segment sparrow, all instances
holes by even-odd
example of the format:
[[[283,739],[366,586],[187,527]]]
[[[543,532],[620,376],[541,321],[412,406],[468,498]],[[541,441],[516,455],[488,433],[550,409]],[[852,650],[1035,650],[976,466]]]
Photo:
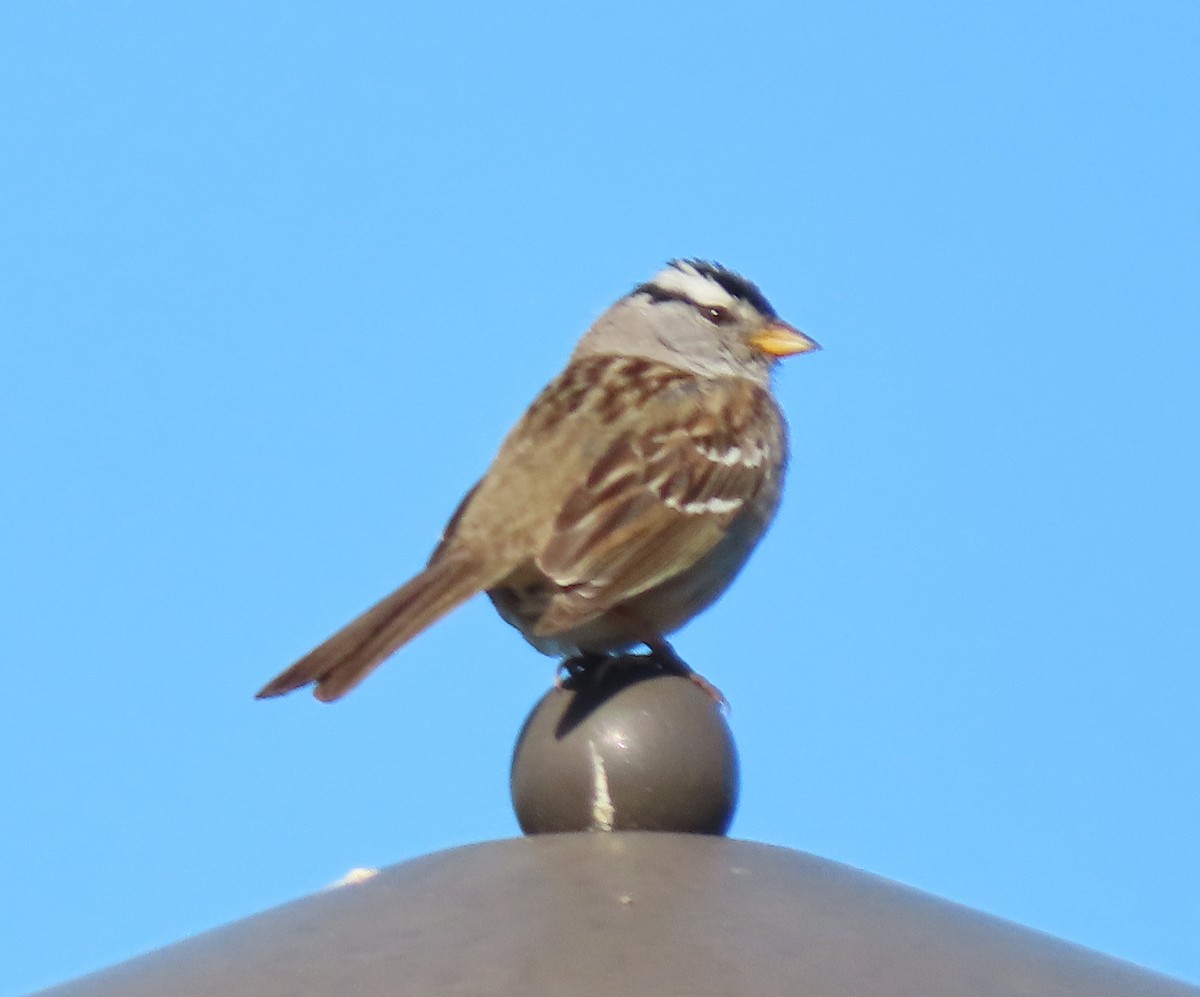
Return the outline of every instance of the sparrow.
[[[778,508],[788,456],[787,425],[772,392],[771,373],[781,358],[820,349],[812,338],[780,319],[756,284],[720,265],[696,259],[676,260],[616,302],[584,333],[565,368],[538,396],[504,441],[487,472],[458,505],[424,569],[261,688],[257,698],[275,697],[312,684],[317,700],[338,700],[417,634],[479,592],[486,592],[500,615],[542,653],[564,659],[568,669],[585,667],[643,644],[665,668],[698,678],[664,639],[716,600],[732,581],[770,525]]]

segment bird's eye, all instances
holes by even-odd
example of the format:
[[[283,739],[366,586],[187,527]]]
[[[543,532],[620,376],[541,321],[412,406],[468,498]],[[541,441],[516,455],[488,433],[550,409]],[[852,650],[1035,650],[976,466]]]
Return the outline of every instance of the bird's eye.
[[[734,316],[728,309],[720,306],[706,306],[701,309],[703,316],[709,321],[715,325],[720,326],[728,325],[734,321]]]

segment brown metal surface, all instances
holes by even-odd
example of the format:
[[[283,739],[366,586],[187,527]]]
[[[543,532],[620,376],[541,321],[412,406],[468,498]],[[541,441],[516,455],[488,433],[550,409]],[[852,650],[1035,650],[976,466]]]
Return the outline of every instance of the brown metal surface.
[[[286,905],[44,993],[56,997],[370,997],[378,995],[609,995],[659,997],[719,995],[805,997],[1200,997],[1198,989],[823,859],[770,846],[701,835],[617,832],[550,835],[482,844],[431,855],[384,870],[374,878]]]

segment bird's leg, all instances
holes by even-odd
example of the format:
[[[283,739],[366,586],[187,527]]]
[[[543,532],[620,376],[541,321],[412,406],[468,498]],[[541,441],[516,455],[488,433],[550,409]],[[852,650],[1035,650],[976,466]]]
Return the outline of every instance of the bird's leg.
[[[718,688],[689,666],[674,650],[667,640],[659,634],[635,613],[627,607],[621,606],[609,611],[619,614],[629,623],[631,631],[637,634],[640,642],[649,649],[651,657],[664,671],[687,678],[710,697],[722,710],[728,711],[729,707],[728,701]]]
[[[665,672],[687,678],[723,710],[729,711],[728,700],[719,689],[685,662],[674,650],[668,641],[659,635],[638,616],[623,606],[610,611],[621,615],[630,625],[630,630],[639,635],[639,642],[646,646],[650,652],[648,657]],[[608,669],[627,661],[631,664],[640,657],[627,658],[617,655],[583,652],[559,662],[556,671],[555,687],[562,690],[566,683],[593,669],[595,678],[602,682]]]
[[[686,663],[666,640],[660,637],[653,637],[642,642],[650,649],[652,658],[667,672],[687,678],[710,697],[722,710],[729,710],[728,700],[717,687]]]
[[[559,662],[556,667],[555,688],[560,690],[564,688],[566,682],[579,676],[589,669],[603,664],[609,657],[605,655],[583,652],[578,655],[567,658]]]

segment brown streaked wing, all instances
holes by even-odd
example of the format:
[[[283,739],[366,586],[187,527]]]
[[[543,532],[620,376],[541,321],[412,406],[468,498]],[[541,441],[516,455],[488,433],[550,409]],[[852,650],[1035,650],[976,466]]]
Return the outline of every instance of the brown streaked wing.
[[[778,445],[777,422],[739,427],[697,412],[691,420],[644,435],[622,434],[595,463],[586,481],[569,495],[561,508],[552,535],[536,560],[539,568],[567,591],[557,594],[536,627],[538,632],[548,634],[570,629],[684,571],[716,546],[730,523],[756,497],[777,457],[770,450]]]

